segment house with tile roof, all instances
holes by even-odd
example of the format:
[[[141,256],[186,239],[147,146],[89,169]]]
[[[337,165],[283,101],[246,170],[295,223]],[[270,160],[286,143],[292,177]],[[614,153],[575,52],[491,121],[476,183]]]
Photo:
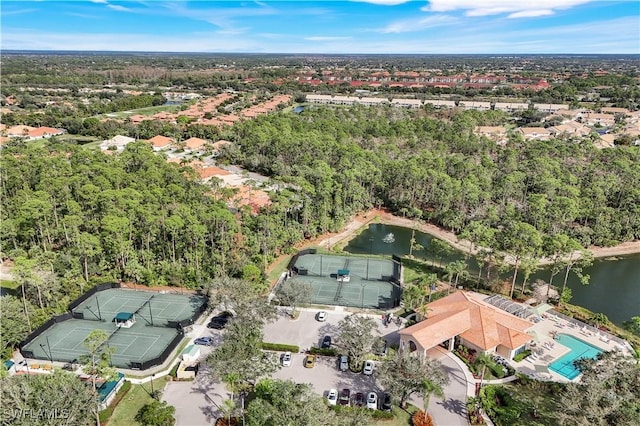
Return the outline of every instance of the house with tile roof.
[[[496,307],[465,291],[458,291],[450,295],[426,305],[427,318],[422,321],[399,331],[401,348],[406,349],[412,352],[419,351],[424,354],[430,349],[439,345],[445,345],[449,350],[453,350],[455,343],[461,344],[480,353],[491,354],[497,354],[510,360],[517,354],[525,350],[528,344],[534,340],[533,336],[526,333],[535,325],[531,322],[518,317]]]
[[[505,145],[508,139],[507,134],[507,129],[503,126],[478,126],[475,130],[475,134],[479,136],[483,136],[495,142],[499,145]]]
[[[157,135],[146,141],[152,145],[154,151],[158,151],[165,150],[171,148],[175,141],[174,139],[161,135]]]
[[[522,127],[518,129],[518,130],[525,140],[549,140],[551,137],[551,133],[548,129],[541,127]]]
[[[65,130],[61,129],[54,128],[48,127],[39,127],[34,129],[33,129],[28,132],[28,139],[33,140],[47,138],[58,135],[61,135],[65,133]]]
[[[205,140],[200,138],[194,137],[192,137],[184,141],[184,148],[185,152],[199,151],[199,150],[203,149],[208,142],[208,141]]]

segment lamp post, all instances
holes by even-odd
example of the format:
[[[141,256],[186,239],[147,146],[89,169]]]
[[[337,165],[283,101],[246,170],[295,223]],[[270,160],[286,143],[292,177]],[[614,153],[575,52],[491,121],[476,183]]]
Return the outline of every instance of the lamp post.
[[[366,287],[366,283],[360,283],[361,289],[361,308],[363,311],[364,307],[364,288]]]
[[[369,241],[370,242],[369,249],[369,257],[367,257],[366,274],[366,280],[370,279],[369,278],[369,260],[372,255],[372,251],[374,238],[370,236]]]
[[[153,385],[153,379],[155,375],[156,374],[152,374],[151,377],[151,395],[153,399],[157,399],[156,398]]]

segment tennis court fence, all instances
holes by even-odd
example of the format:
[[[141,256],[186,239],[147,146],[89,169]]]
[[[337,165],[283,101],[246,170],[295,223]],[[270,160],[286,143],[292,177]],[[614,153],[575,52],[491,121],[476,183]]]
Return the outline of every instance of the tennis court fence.
[[[72,318],[72,315],[68,312],[65,313],[52,318],[43,324],[28,335],[19,345],[20,348],[22,348],[31,342],[43,332],[48,329],[56,323],[66,321]],[[30,351],[24,351],[20,350],[25,358],[32,358],[34,354]]]

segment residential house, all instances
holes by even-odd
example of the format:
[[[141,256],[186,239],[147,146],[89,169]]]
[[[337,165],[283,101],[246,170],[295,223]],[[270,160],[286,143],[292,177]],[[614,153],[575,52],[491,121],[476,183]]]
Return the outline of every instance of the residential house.
[[[591,133],[591,129],[583,124],[573,121],[569,121],[569,122],[555,126],[551,127],[548,129],[554,137],[585,137]]]
[[[595,142],[595,146],[602,149],[603,148],[611,148],[615,146],[614,142],[615,140],[619,135],[609,133],[600,135],[599,136],[598,140]]]
[[[583,123],[591,126],[595,126],[608,127],[615,125],[615,115],[611,114],[588,112],[583,115],[582,118]]]
[[[518,129],[518,131],[523,136],[525,140],[549,140],[551,137],[551,133],[548,129],[541,127],[523,127]]]
[[[28,139],[31,140],[41,139],[45,138],[49,138],[53,136],[64,134],[65,130],[61,129],[46,127],[41,127],[28,131]]]
[[[626,108],[614,107],[603,107],[599,109],[601,113],[614,114],[619,114],[625,116],[629,115],[630,111]]]
[[[5,129],[5,133],[7,137],[14,137],[29,138],[29,132],[36,129],[35,127],[23,125],[16,125]]]
[[[127,144],[135,141],[135,139],[130,137],[119,135],[117,135],[112,138],[107,140],[102,141],[100,145],[101,150],[105,151],[110,150],[111,147],[115,147],[117,152],[122,152]]]
[[[535,104],[535,108],[540,111],[543,112],[555,114],[559,111],[564,110],[568,110],[569,106],[565,104]]]
[[[470,110],[487,111],[491,109],[491,104],[490,102],[478,101],[463,101],[459,103],[461,107],[466,110]]]
[[[455,108],[456,106],[455,101],[445,100],[425,100],[424,102],[425,106],[426,104],[430,104],[435,107],[438,108]]]
[[[185,152],[190,152],[199,151],[203,149],[208,142],[208,141],[195,137],[191,137],[183,142]]]
[[[525,103],[507,103],[497,102],[494,106],[494,110],[499,110],[507,112],[513,112],[526,110],[529,108],[529,104]]]
[[[410,108],[420,108],[423,104],[421,100],[417,99],[394,99],[391,101],[391,105],[399,107]]]
[[[450,295],[426,305],[427,318],[411,326],[399,331],[401,348],[424,354],[430,349],[439,345],[445,345],[450,350],[454,350],[454,344],[458,343],[479,353],[490,354],[497,354],[510,361],[517,354],[525,350],[528,344],[534,340],[527,332],[535,325],[531,322],[515,316],[492,305],[465,291],[458,291]]]
[[[502,126],[478,126],[475,130],[475,134],[479,136],[483,136],[495,142],[499,145],[505,145],[508,139],[507,136],[507,129]]]
[[[152,145],[154,151],[160,151],[172,148],[175,141],[174,139],[161,135],[157,135],[147,141]]]

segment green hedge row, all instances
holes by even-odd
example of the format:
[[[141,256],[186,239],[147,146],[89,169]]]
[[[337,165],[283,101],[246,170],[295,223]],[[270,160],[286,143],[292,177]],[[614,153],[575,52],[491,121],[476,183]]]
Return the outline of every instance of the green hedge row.
[[[334,349],[328,348],[324,348],[312,347],[309,349],[309,353],[317,355],[330,356],[336,356],[338,352]]]
[[[296,353],[300,351],[299,346],[295,345],[282,344],[276,343],[266,342],[262,342],[261,346],[263,350],[269,350]]]
[[[526,350],[522,352],[521,352],[514,356],[513,361],[517,362],[521,361],[525,358],[531,354],[531,350]]]
[[[131,389],[132,385],[130,381],[125,380],[122,386],[116,395],[114,399],[110,405],[104,410],[100,411],[99,416],[100,422],[103,426],[107,424],[114,411],[116,407],[128,392]]]

